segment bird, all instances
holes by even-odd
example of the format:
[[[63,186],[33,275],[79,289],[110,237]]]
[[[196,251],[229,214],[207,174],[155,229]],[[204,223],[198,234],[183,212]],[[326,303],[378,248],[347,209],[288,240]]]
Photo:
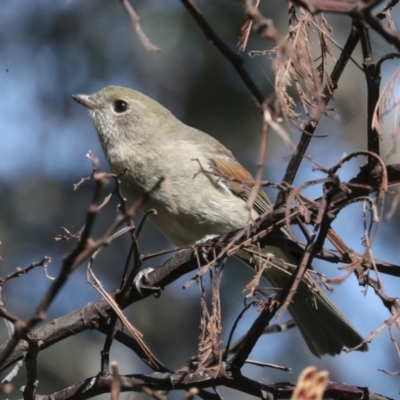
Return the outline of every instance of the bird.
[[[150,221],[169,239],[178,246],[193,244],[210,235],[222,235],[246,227],[250,219],[255,219],[272,208],[272,203],[262,189],[258,190],[251,212],[245,207],[252,189],[253,176],[235,159],[230,150],[210,135],[183,123],[161,104],[142,93],[129,88],[118,86],[107,86],[93,95],[76,94],[71,97],[87,109],[96,129],[101,146],[112,172],[121,175],[121,186],[128,199],[135,201],[150,189],[156,187],[149,200],[142,204],[141,211],[156,210],[156,215],[149,214]],[[367,347],[361,336],[321,289],[315,283],[312,290],[303,278],[288,308],[310,351],[317,357],[327,354],[338,355],[344,347],[366,351]],[[283,288],[288,281],[291,269],[285,264],[286,271],[270,263],[263,271],[263,275],[275,288]],[[299,264],[299,256],[277,247],[268,246],[264,251],[290,264]],[[168,181],[156,186],[162,176],[168,176]]]

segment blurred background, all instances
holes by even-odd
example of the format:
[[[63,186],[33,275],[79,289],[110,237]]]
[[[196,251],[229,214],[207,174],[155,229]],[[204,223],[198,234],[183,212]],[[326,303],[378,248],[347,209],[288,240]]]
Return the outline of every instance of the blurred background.
[[[227,146],[250,172],[256,173],[262,119],[251,96],[232,67],[206,39],[179,0],[131,0],[141,19],[141,26],[152,42],[162,49],[162,53],[150,53],[143,47],[118,0],[38,0],[34,2],[4,0],[0,18],[0,80],[3,94],[0,98],[0,257],[0,277],[47,256],[53,257],[48,273],[56,277],[63,258],[74,246],[73,242],[54,241],[64,228],[76,233],[82,226],[94,190],[91,181],[74,191],[72,185],[91,173],[92,165],[85,155],[90,150],[99,158],[103,169],[108,170],[92,124],[85,110],[70,99],[73,93],[92,93],[109,84],[128,86],[145,93],[163,104],[186,123],[211,134]],[[267,383],[296,380],[303,367],[311,365],[330,370],[330,380],[366,387],[392,398],[399,394],[399,379],[380,372],[378,368],[394,371],[399,369],[399,361],[386,329],[374,340],[368,353],[353,353],[317,359],[308,350],[297,330],[266,336],[259,341],[250,358],[294,368],[292,374],[251,366],[245,367],[243,373]],[[179,369],[196,353],[200,313],[199,296],[195,285],[184,291],[181,286],[192,276],[188,276],[166,288],[160,299],[150,298],[131,306],[126,313],[133,325],[143,332],[145,340],[157,357],[170,369]],[[329,118],[324,117],[316,133],[328,137],[313,140],[307,154],[327,169],[339,161],[342,154],[366,149],[366,88],[364,75],[354,63],[349,63],[339,85]],[[50,394],[80,380],[98,373],[104,336],[96,332],[85,332],[69,339],[39,354],[39,394]],[[331,298],[365,338],[390,316],[370,289],[365,293],[351,276],[342,286],[335,288]],[[6,309],[22,319],[28,319],[51,283],[38,269],[5,284],[1,295]],[[197,4],[210,24],[231,48],[235,48],[245,17],[240,2],[225,0],[197,0]],[[225,340],[243,304],[243,289],[252,277],[252,271],[231,259],[225,269],[222,287],[222,311]],[[86,281],[86,268],[84,264],[72,276],[51,307],[47,319],[58,317],[98,299],[99,295]],[[130,239],[122,236],[100,254],[95,264],[95,271],[108,291],[118,287]],[[399,263],[399,213],[382,222],[372,252],[376,258]],[[353,205],[342,212],[334,226],[354,251],[362,252],[362,211],[360,205]],[[281,139],[270,132],[264,174],[265,179],[280,183],[291,153]],[[274,91],[270,57],[252,58],[244,54],[247,70],[266,97]],[[133,354],[114,342],[111,358],[119,363],[121,374],[150,372]],[[271,18],[282,33],[287,32],[287,2],[278,1],[261,1],[261,10],[266,17]],[[147,223],[140,240],[143,253],[173,246]],[[352,23],[348,17],[326,16],[334,29],[335,40],[343,46]],[[98,237],[117,215],[117,203],[114,199],[102,212],[97,220],[93,236]],[[382,154],[387,164],[400,161],[397,153],[385,158],[392,145],[390,120],[384,130]],[[304,159],[296,184],[322,176],[314,171],[311,162]],[[384,54],[394,50],[372,32],[375,62]],[[252,33],[247,50],[270,50],[274,45]],[[242,336],[257,315],[253,309],[241,321],[234,337]],[[382,277],[387,295],[399,296],[398,281]],[[344,180],[354,176],[363,159],[345,166],[340,175]],[[335,266],[316,262],[319,271],[333,277],[343,275]],[[24,383],[26,373],[22,368],[13,383],[16,389],[8,398],[21,398],[18,390]],[[397,63],[388,61],[383,67],[383,86],[394,72]],[[223,395],[228,398],[243,398],[242,394],[222,388]],[[0,344],[7,339],[4,323],[0,321]],[[321,193],[321,187],[313,187],[306,193],[317,198]],[[363,61],[359,48],[352,57],[361,65]],[[145,266],[157,266],[165,259],[161,257],[150,262]],[[296,144],[301,133],[294,130],[289,133]],[[182,398],[183,392],[170,394],[169,398]],[[276,195],[275,191],[267,191],[273,200]],[[340,50],[333,48],[336,58]]]

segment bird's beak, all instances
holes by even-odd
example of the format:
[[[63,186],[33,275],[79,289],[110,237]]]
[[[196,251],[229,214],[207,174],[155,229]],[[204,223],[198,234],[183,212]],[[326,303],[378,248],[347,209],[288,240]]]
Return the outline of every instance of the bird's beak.
[[[80,104],[84,106],[90,110],[94,110],[96,107],[96,105],[91,97],[92,96],[81,94],[75,94],[77,95],[72,95],[72,98]]]

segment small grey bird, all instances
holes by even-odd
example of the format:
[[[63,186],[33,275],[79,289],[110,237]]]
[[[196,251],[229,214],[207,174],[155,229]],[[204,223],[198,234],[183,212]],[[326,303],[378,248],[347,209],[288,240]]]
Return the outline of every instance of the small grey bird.
[[[92,95],[72,95],[74,99],[88,109],[97,131],[102,147],[111,169],[115,173],[126,171],[122,178],[123,189],[131,200],[138,199],[146,189],[152,188],[163,173],[169,177],[169,191],[163,183],[153,194],[152,198],[142,206],[142,211],[157,209],[157,216],[149,216],[154,225],[176,245],[192,244],[208,235],[220,235],[245,227],[249,221],[249,212],[245,207],[252,186],[241,183],[253,180],[249,173],[220,142],[205,133],[182,123],[160,104],[145,95],[131,89],[117,86],[109,86]],[[289,310],[312,353],[317,356],[339,354],[344,346],[351,348],[360,344],[363,339],[322,291],[315,284],[312,292],[303,277]],[[273,286],[282,288],[288,280],[289,268],[278,268],[271,262],[264,270],[263,275]],[[255,218],[271,208],[271,202],[261,189],[254,200],[251,217]],[[292,264],[298,264],[298,258],[275,247],[269,247],[262,250]],[[367,345],[363,344],[358,350],[367,351]],[[200,166],[203,169],[211,173],[199,173]],[[234,179],[224,179],[220,176]]]

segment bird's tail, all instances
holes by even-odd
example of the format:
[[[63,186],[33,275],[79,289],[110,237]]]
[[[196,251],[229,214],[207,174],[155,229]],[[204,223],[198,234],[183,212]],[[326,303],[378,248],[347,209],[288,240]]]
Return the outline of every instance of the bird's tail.
[[[310,283],[304,278],[303,278],[288,308],[302,335],[312,353],[318,357],[320,357],[325,354],[335,355],[340,353],[344,347],[351,348],[358,346],[364,340],[346,318],[334,305],[321,289],[309,277]],[[282,288],[287,284],[289,277],[288,268],[282,263],[272,261],[264,268],[263,275],[274,287]],[[273,249],[269,248],[264,250],[274,254],[275,259],[281,258],[290,263],[296,265],[298,261],[295,255],[291,255],[275,247]],[[252,261],[249,256],[241,253],[240,258],[248,264],[254,266],[254,257]],[[364,344],[356,350],[365,351],[369,348]]]

